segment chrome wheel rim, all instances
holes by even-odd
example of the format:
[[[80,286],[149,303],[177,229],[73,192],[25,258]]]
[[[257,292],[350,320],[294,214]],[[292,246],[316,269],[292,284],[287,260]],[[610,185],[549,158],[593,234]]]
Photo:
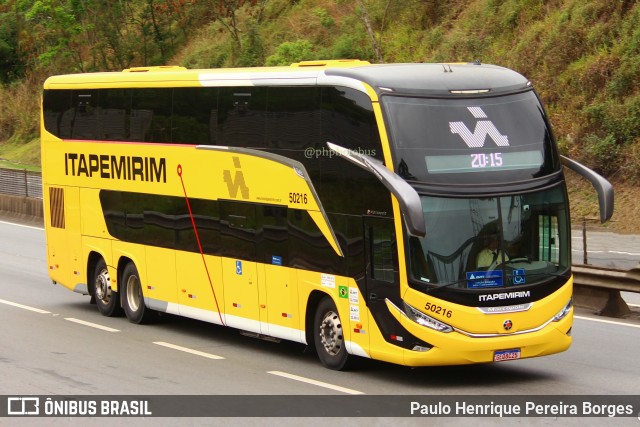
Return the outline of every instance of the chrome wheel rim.
[[[96,277],[95,282],[95,297],[106,304],[108,304],[111,298],[112,294],[109,275],[108,270],[105,268],[103,268]]]
[[[322,344],[325,350],[329,355],[334,356],[338,354],[341,350],[343,348],[344,340],[341,323],[338,315],[332,311],[328,311],[324,316],[321,323],[319,332]]]

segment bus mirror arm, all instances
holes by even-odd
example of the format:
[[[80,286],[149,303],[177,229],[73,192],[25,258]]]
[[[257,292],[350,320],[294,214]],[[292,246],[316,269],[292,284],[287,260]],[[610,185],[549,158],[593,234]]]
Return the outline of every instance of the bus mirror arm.
[[[398,201],[410,234],[417,237],[424,237],[426,234],[426,226],[420,197],[414,188],[403,179],[385,166],[379,161],[365,154],[354,152],[333,143],[327,142],[328,147],[347,160],[375,175],[378,180],[395,196]]]
[[[614,192],[613,187],[610,182],[603,177],[587,167],[576,161],[564,156],[561,156],[562,164],[585,178],[591,182],[597,192],[598,196],[600,212],[600,221],[603,223],[610,219],[613,214],[614,206]]]

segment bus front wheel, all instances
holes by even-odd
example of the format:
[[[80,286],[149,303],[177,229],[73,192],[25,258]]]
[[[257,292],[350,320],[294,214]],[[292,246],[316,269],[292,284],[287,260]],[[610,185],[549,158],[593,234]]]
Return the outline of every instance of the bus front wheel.
[[[329,297],[324,297],[320,302],[316,310],[314,321],[314,342],[317,353],[322,364],[331,369],[338,370],[346,369],[349,356],[345,344],[344,334],[341,321],[338,312],[334,303]]]
[[[142,284],[137,269],[133,263],[128,263],[124,269],[122,275],[121,283],[122,301],[122,305],[126,316],[131,323],[139,324],[148,323],[152,318],[155,313],[150,309],[145,306],[142,288]]]
[[[121,313],[118,292],[112,289],[110,276],[105,262],[101,257],[96,264],[94,274],[93,287],[95,302],[100,313],[106,316],[112,317]]]

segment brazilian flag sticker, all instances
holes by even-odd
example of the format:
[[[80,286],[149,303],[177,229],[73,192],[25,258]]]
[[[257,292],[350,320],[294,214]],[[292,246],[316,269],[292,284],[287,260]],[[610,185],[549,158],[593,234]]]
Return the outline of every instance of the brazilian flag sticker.
[[[342,298],[348,298],[348,287],[346,286],[339,286],[339,297]]]

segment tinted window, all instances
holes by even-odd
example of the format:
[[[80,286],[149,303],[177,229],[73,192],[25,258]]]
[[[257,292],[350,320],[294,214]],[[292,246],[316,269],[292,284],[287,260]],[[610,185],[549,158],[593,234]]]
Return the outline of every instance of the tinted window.
[[[175,143],[184,143],[200,145],[217,144],[214,132],[210,130],[216,129],[218,116],[217,112],[218,94],[218,88],[176,88],[174,91],[172,125],[172,141]]]
[[[211,255],[222,256],[271,264],[297,267],[337,274],[345,274],[345,259],[338,256],[310,216],[306,211],[289,209],[283,206],[260,205],[242,202],[195,199],[188,199],[204,253]],[[181,197],[103,190],[99,194],[107,229],[112,236],[123,241],[193,252],[199,252],[197,241],[185,199]],[[352,224],[350,239],[342,232],[338,233],[341,246],[358,259],[362,258],[361,233],[361,223],[359,218],[343,217],[346,231],[346,222]],[[359,261],[354,266],[354,271],[360,271],[364,263]],[[352,247],[348,247],[347,240],[351,240]]]
[[[256,215],[256,205],[249,203],[229,201],[220,201],[221,224],[221,240],[220,255],[227,257],[252,261],[256,261],[256,237],[261,231]]]
[[[310,216],[306,211],[291,209],[288,212],[288,217],[290,237],[290,265],[294,267],[331,273],[335,273],[339,271],[343,260],[335,254],[335,252],[329,243]]]
[[[284,265],[289,265],[289,241],[288,230],[287,207],[282,206],[262,205],[256,205],[258,220],[261,222],[260,233],[257,237],[258,247],[258,262],[262,262],[267,264]]]
[[[267,146],[271,148],[288,150],[305,148],[313,145],[319,141],[320,135],[321,118],[319,89],[315,87],[274,87],[269,89],[267,137]]]
[[[327,212],[342,212],[360,215],[373,211],[378,214],[391,215],[389,193],[373,175],[331,152],[326,146],[326,140],[382,161],[383,157],[377,126],[370,99],[364,94],[348,88],[322,88],[322,136],[314,155],[320,162],[321,177],[314,179],[314,183],[320,182],[319,194]]]
[[[49,90],[44,92],[43,97],[43,116],[45,128],[48,132],[63,138],[69,138],[71,134],[71,115],[67,114],[65,118],[66,123],[63,122],[63,117],[71,108],[71,101],[72,93],[68,91]]]
[[[129,119],[128,115],[131,104],[131,94],[129,90],[123,89],[106,89],[99,92],[97,119],[98,121],[98,139],[103,140],[127,140],[129,136]]]
[[[261,148],[265,146],[266,124],[267,87],[240,87],[238,88],[220,88],[217,115],[215,119],[216,126],[214,131],[217,144],[222,145],[236,147]]]
[[[131,94],[132,96],[132,102],[130,114],[130,131],[129,140],[133,141],[152,142],[171,142],[171,122],[172,100],[172,91],[165,89],[134,89]]]
[[[72,108],[65,112],[62,119],[64,131],[69,130],[71,139],[82,139],[89,140],[96,139],[98,134],[98,90],[88,90],[86,91],[75,91],[72,95]]]
[[[330,87],[322,89],[322,132],[321,143],[324,148],[327,141],[362,153],[383,160],[383,153],[381,152],[380,139],[371,101],[366,94],[349,88]]]

